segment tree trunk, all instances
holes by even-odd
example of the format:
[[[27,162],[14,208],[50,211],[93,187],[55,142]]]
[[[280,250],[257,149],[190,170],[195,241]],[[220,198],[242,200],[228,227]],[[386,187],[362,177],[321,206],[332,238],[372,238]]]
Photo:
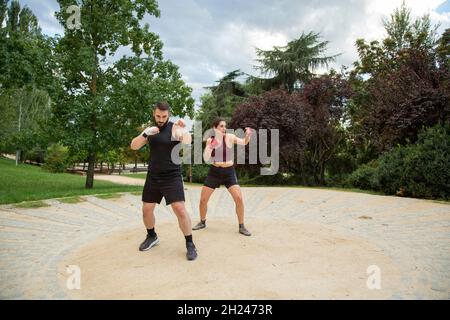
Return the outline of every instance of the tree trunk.
[[[135,167],[133,168],[137,169],[137,160],[138,160],[136,155],[135,157]]]
[[[103,172],[103,161],[101,161],[100,164],[100,172]]]
[[[325,172],[325,163],[321,163],[320,165],[319,172],[319,179],[320,185],[325,185],[324,170]]]
[[[20,134],[21,129],[21,125],[22,111],[22,101],[20,98],[19,106],[19,110],[18,127],[18,131]],[[22,151],[18,150],[16,152],[16,166],[17,166],[21,159],[21,152]],[[21,96],[20,97],[21,99]]]
[[[21,156],[21,152],[22,151],[18,150],[16,152],[16,166],[18,165],[21,159],[20,160]]]
[[[83,172],[85,170],[86,162],[84,160],[83,165]]]
[[[302,184],[306,186],[307,182],[306,184],[306,177],[304,168],[304,164],[302,160],[300,165],[301,167],[301,174]]]
[[[85,188],[90,189],[94,188],[93,187],[94,177],[95,154],[95,152],[91,151],[89,154],[88,159],[88,168],[86,180]]]

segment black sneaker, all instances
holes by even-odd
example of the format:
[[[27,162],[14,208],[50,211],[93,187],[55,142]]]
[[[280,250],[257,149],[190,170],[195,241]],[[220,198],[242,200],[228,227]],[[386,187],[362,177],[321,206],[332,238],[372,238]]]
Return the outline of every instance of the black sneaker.
[[[188,242],[186,245],[187,249],[187,253],[186,254],[187,260],[195,260],[197,257],[197,253],[196,248],[193,242]]]
[[[193,227],[192,230],[198,230],[206,227],[206,223],[201,221]]]
[[[157,236],[155,236],[153,237],[147,234],[147,236],[146,238],[139,247],[139,250],[142,251],[146,251],[153,247],[154,246],[159,243],[159,240]]]

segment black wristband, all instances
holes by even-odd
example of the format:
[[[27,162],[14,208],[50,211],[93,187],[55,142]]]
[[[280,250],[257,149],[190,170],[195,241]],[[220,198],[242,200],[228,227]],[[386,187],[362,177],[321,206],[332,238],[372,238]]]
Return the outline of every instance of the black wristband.
[[[149,137],[148,136],[145,132],[141,135],[145,138]]]

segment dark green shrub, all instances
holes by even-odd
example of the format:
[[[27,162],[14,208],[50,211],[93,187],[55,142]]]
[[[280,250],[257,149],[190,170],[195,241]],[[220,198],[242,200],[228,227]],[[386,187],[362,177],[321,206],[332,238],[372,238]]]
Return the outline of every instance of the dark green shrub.
[[[378,190],[388,194],[394,194],[402,196],[409,196],[421,198],[437,198],[450,199],[450,123],[445,125],[438,125],[431,128],[426,128],[419,132],[417,143],[404,146],[398,146],[390,151],[381,155],[378,160],[378,164],[366,165],[361,166],[349,176],[348,183],[353,186],[363,189],[369,189]]]
[[[406,156],[404,157],[402,186],[404,189],[404,194],[409,196],[425,198],[450,198],[450,123],[445,126],[439,125],[423,131],[419,134],[417,143],[408,147]]]
[[[368,164],[363,164],[351,174],[347,177],[347,185],[366,190],[377,189],[379,188],[377,173],[377,161],[373,161]]]
[[[59,144],[53,144],[48,147],[44,162],[43,168],[48,171],[56,173],[59,172],[64,172],[68,165],[68,148],[63,146]]]

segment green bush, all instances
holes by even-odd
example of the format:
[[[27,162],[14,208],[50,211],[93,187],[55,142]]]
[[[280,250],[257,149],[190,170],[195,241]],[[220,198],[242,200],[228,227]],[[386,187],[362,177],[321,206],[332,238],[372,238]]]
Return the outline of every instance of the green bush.
[[[192,182],[195,183],[204,183],[205,180],[207,176],[209,169],[209,165],[205,164],[196,164],[192,165]],[[183,177],[185,177],[186,181],[189,181],[189,165],[185,163],[182,167],[183,171]]]
[[[348,180],[350,185],[363,189],[371,189],[383,192],[387,194],[395,194],[403,196],[409,196],[421,198],[435,198],[450,199],[450,123],[443,125],[440,124],[431,128],[424,129],[420,132],[416,143],[403,146],[398,146],[394,149],[381,155],[378,160],[378,166],[375,162],[370,165],[363,165],[351,174]]]
[[[385,193],[390,194],[396,194],[397,192],[401,192],[403,184],[404,164],[404,159],[408,151],[405,146],[398,146],[387,153],[382,154],[379,158],[379,164],[377,170],[377,177],[379,186],[379,190]]]
[[[46,156],[45,156],[43,168],[50,172],[57,173],[64,172],[68,165],[69,158],[68,155],[68,148],[63,146],[60,144],[53,144],[48,147]]]
[[[351,174],[347,177],[347,185],[366,190],[376,189],[380,188],[379,187],[377,172],[377,161],[373,161],[368,164],[363,164]]]
[[[405,195],[416,197],[431,198],[442,198],[446,199],[450,198],[450,123],[445,126],[439,125],[421,132],[418,137],[418,142],[414,145],[407,147],[408,150],[404,159],[403,170],[402,185]]]

